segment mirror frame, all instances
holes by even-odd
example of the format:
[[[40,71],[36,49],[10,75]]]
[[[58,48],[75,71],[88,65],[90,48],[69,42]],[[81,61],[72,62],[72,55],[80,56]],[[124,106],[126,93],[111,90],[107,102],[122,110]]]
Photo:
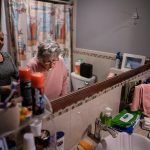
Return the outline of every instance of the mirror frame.
[[[85,99],[85,98],[90,97],[95,94],[106,89],[107,88],[111,87],[130,78],[134,76],[150,69],[150,62],[147,62],[146,64],[136,69],[131,70],[123,73],[119,75],[114,77],[101,82],[95,84],[84,88],[72,93],[67,95],[54,100],[51,103],[53,111],[53,113],[55,113],[62,109],[66,109],[65,108],[72,105],[73,104]]]

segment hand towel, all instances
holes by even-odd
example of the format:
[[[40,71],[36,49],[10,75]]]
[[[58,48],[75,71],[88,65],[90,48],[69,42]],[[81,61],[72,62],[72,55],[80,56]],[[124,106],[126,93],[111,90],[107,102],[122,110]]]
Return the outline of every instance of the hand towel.
[[[144,122],[150,123],[150,118],[148,117],[144,117]]]
[[[142,127],[142,128],[146,130],[150,130],[150,126],[147,126],[143,124]]]
[[[145,115],[150,115],[150,84],[141,84],[143,92],[143,102],[142,100],[143,104],[143,110]]]

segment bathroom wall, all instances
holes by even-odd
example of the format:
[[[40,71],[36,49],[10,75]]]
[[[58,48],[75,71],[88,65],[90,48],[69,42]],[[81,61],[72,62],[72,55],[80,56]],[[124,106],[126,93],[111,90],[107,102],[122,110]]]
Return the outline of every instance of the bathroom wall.
[[[120,98],[121,88],[126,82],[141,79],[141,80],[145,80],[149,75],[150,70],[149,70],[145,72],[137,75],[110,88],[103,91],[83,100],[78,103],[71,106],[55,114],[54,115],[54,119],[46,121],[46,119],[43,123],[43,128],[48,128],[51,132],[59,130],[63,130],[65,133],[65,150],[76,150],[76,146],[81,138],[82,134],[89,124],[93,124],[95,120],[95,118],[99,116],[100,112],[103,111],[104,107],[107,106],[111,107],[113,110],[113,115],[118,113]]]
[[[96,75],[98,83],[99,82],[104,81],[107,77],[111,67],[114,67],[115,54],[111,53],[103,52],[94,50],[84,49],[83,49],[78,48],[73,51],[73,69],[75,63],[78,59],[82,59],[83,61],[84,62],[89,63],[93,65],[93,74]]]
[[[76,48],[92,49],[100,51],[115,53],[118,51],[136,54],[143,55],[150,57],[149,48],[150,50],[150,41],[149,43],[150,36],[150,0],[77,0],[77,8],[76,13],[77,11],[76,22]],[[136,25],[134,24],[134,20],[132,19],[133,15],[136,11],[137,7],[139,18]]]

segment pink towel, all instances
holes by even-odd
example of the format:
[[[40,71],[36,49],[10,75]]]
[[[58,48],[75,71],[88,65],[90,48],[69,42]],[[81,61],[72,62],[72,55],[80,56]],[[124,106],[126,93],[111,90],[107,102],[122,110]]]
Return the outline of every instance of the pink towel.
[[[150,84],[140,84],[142,85],[135,86],[134,94],[132,103],[131,107],[131,111],[133,111],[142,110],[145,115],[150,115]]]
[[[143,106],[144,114],[146,115],[150,115],[150,84],[142,84],[141,87],[142,85],[143,93]]]

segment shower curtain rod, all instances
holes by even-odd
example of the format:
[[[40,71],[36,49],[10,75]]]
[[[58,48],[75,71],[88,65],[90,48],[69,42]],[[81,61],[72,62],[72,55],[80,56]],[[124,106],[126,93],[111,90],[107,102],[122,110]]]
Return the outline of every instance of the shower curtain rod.
[[[57,4],[61,4],[72,5],[73,4],[73,0],[68,1],[70,2],[59,0],[36,0],[36,1],[49,2]]]

